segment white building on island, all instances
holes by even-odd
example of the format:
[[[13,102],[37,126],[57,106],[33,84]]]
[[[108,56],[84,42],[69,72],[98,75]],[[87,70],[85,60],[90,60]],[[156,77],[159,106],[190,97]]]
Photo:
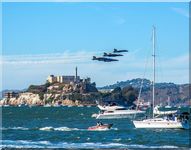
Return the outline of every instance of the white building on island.
[[[77,75],[77,66],[75,70],[75,75],[60,76],[49,75],[47,78],[47,82],[52,83],[57,83],[55,82],[59,83],[63,83],[68,84],[72,82],[73,83],[81,81],[80,80],[80,76]]]

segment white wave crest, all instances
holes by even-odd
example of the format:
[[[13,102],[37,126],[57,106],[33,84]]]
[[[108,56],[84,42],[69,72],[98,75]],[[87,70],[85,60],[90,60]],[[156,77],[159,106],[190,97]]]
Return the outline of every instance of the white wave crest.
[[[82,129],[75,128],[63,127],[59,127],[55,128],[50,126],[51,127],[45,127],[39,128],[39,130],[46,131],[71,131],[84,130]]]
[[[57,127],[59,128],[54,128],[55,131],[71,131],[84,130],[82,129],[74,128],[62,127]]]
[[[12,127],[4,128],[4,127],[0,129],[1,130],[34,130],[49,131],[90,131],[86,129],[71,128],[63,126],[65,127],[55,127],[57,128],[50,126],[46,126],[48,127],[44,127],[38,128],[37,127],[35,128],[18,127]],[[118,130],[118,128],[113,128],[109,129],[105,129],[97,130],[98,131],[103,131],[114,130]]]
[[[41,127],[43,128],[39,128],[39,130],[46,131],[51,131],[55,129],[52,127]]]
[[[2,127],[0,130],[29,130],[29,128],[21,127],[10,127],[6,128]]]
[[[19,140],[15,141],[9,140],[1,140],[0,142],[2,142],[2,145],[0,145],[0,148],[5,148],[3,147],[10,148],[71,148],[80,148],[84,149],[93,148],[148,148],[146,149],[155,148],[172,148],[170,149],[180,148],[180,147],[169,145],[160,146],[156,146],[138,145],[139,144],[130,145],[119,143],[95,143],[91,142],[81,143],[68,143],[66,142],[52,143],[48,141],[33,141]]]

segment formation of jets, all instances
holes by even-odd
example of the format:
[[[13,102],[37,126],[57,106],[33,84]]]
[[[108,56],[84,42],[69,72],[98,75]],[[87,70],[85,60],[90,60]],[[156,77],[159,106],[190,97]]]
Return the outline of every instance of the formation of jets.
[[[93,56],[93,59],[92,60],[102,61],[104,62],[108,62],[119,61],[117,59],[109,58],[107,57],[114,57],[123,56],[123,55],[119,53],[128,52],[128,50],[119,50],[115,49],[114,48],[113,53],[108,53],[104,52],[103,57],[99,57]]]

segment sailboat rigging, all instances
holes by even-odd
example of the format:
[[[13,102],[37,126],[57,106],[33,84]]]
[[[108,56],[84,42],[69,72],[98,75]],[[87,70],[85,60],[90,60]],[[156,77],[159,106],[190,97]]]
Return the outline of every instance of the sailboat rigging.
[[[153,110],[156,110],[155,105],[155,56],[156,58],[155,51],[156,47],[155,43],[156,35],[156,29],[153,25],[152,36],[152,45],[153,55],[152,53],[153,61],[153,73],[152,90],[152,108],[153,112],[152,114],[152,118],[149,119],[139,120],[140,121],[134,120],[133,123],[136,128],[181,128],[188,129],[189,127],[189,123],[187,119],[176,116],[175,115],[170,117],[166,116],[164,118],[160,118],[156,117],[155,116],[156,111]],[[160,113],[162,114],[157,114],[160,115],[164,115],[164,113]]]

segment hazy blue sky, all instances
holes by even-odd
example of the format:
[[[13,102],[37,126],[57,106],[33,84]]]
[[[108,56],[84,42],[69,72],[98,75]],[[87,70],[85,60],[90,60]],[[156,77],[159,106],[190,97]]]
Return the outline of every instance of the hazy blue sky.
[[[189,53],[189,8],[188,3],[3,3],[3,82],[3,89],[22,89],[27,87],[31,84],[41,84],[45,82],[46,78],[49,74],[62,75],[70,75],[74,74],[75,66],[78,66],[79,74],[82,78],[88,76],[100,86],[112,84],[118,81],[132,79],[132,78],[143,77],[147,58],[149,58],[145,77],[151,79],[151,52],[152,48],[151,41],[152,25],[156,25],[157,37],[157,82],[164,82],[188,83],[189,79],[188,71]],[[106,63],[91,61],[93,55],[100,56],[105,52],[112,52],[113,48],[124,49],[130,50],[124,57],[119,58],[119,62]]]

